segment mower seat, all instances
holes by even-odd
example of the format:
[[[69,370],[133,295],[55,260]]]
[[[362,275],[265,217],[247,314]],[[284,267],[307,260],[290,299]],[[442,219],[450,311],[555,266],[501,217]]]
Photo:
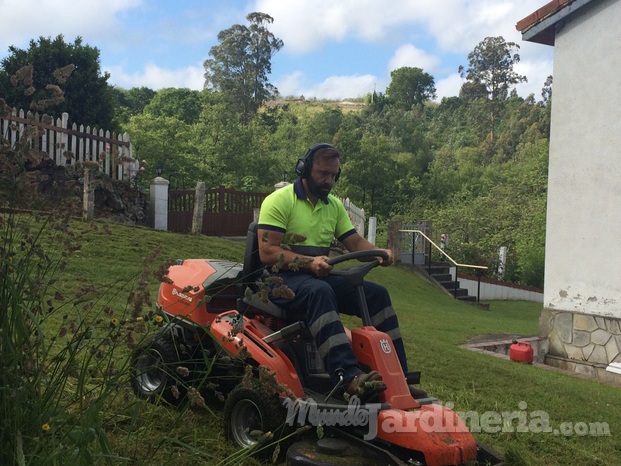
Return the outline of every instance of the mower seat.
[[[243,284],[251,289],[250,299],[245,295],[243,302],[275,317],[289,321],[287,317],[288,313],[286,310],[268,300],[267,302],[260,298],[258,292],[258,287],[256,283],[258,281],[266,268],[260,259],[258,247],[259,247],[259,242],[257,233],[258,229],[258,222],[251,222],[248,228],[244,258],[242,273],[243,280]]]
[[[263,272],[264,266],[260,259],[258,248],[258,237],[257,233],[258,229],[258,222],[253,222],[249,224],[247,234],[242,273],[243,281],[245,285],[250,286],[256,289],[256,282]]]

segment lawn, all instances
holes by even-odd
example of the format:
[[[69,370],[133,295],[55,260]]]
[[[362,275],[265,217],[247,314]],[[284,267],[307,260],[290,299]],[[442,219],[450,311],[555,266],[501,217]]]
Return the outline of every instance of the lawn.
[[[621,430],[621,413],[616,407],[620,392],[616,387],[473,352],[458,347],[474,336],[501,333],[536,335],[540,304],[520,302],[491,302],[488,310],[458,302],[408,271],[394,267],[373,269],[369,278],[386,286],[390,292],[401,323],[411,369],[422,370],[422,387],[458,412],[464,413],[477,439],[500,451],[510,465],[547,465],[566,464],[617,465],[621,447],[615,440]],[[60,292],[67,296],[81,293],[88,284],[95,298],[89,302],[93,308],[112,309],[112,318],[123,321],[133,315],[137,290],[147,291],[151,297],[143,296],[143,314],[147,313],[155,298],[159,282],[153,273],[166,258],[210,257],[242,261],[243,243],[216,238],[168,233],[101,222],[88,223],[72,222],[71,228],[82,247],[68,259],[66,268],[56,271],[51,292]],[[234,449],[225,444],[222,433],[221,402],[208,400],[207,406],[176,409],[136,400],[126,383],[115,387],[118,393],[107,402],[101,416],[103,428],[108,436],[113,464],[157,465],[162,464],[236,464]],[[519,421],[477,427],[476,419],[502,417],[503,413],[516,415]],[[129,351],[125,345],[119,345],[114,356],[119,371],[126,370]],[[61,325],[63,315],[83,312],[83,308],[73,304],[49,320],[50,326]],[[592,435],[587,431],[592,426],[608,427],[603,435]],[[541,419],[548,419],[551,432],[540,432]],[[43,238],[45,246],[54,250],[52,239]],[[349,325],[356,325],[355,319],[346,318]]]
[[[513,432],[480,432],[476,437],[505,454],[508,464],[619,464],[621,449],[616,439],[621,428],[621,415],[615,408],[621,389],[594,381],[584,380],[551,370],[546,370],[462,349],[458,346],[479,335],[502,333],[536,336],[541,304],[524,302],[499,301],[491,302],[489,311],[456,301],[405,271],[394,268],[374,271],[373,279],[390,288],[397,312],[401,317],[402,334],[406,335],[406,341],[411,367],[423,370],[422,385],[444,403],[453,403],[457,412],[476,412],[480,416],[487,412],[507,413],[522,412],[535,427],[526,432],[517,432],[517,422]],[[610,435],[589,435],[584,433],[591,424],[596,432],[600,423],[607,423]],[[536,432],[536,420],[548,416],[552,432]],[[567,434],[556,433],[557,429]]]

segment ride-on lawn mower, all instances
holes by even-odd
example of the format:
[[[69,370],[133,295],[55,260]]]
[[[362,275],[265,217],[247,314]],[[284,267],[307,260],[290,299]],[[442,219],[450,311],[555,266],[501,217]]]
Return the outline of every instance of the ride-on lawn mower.
[[[163,400],[176,405],[195,386],[207,388],[214,395],[228,393],[224,407],[226,438],[239,446],[283,453],[288,465],[328,465],[351,464],[416,465],[502,464],[502,459],[492,450],[477,442],[457,414],[430,397],[413,399],[407,384],[418,383],[419,373],[411,373],[405,379],[390,337],[370,325],[362,283],[364,276],[379,263],[373,260],[345,269],[336,268],[331,272],[346,277],[358,290],[358,304],[362,312],[362,326],[348,331],[354,351],[363,369],[379,371],[387,389],[362,403],[356,396],[345,402],[341,385],[335,387],[325,371],[310,332],[299,315],[294,315],[267,300],[265,283],[270,281],[259,260],[256,227],[254,222],[249,228],[243,265],[229,261],[202,259],[183,260],[170,267],[167,281],[160,285],[157,308],[169,321],[153,341],[138,348],[133,355],[133,388],[138,396],[156,401]],[[354,252],[330,258],[331,265],[354,259],[367,259],[385,255],[383,250]]]

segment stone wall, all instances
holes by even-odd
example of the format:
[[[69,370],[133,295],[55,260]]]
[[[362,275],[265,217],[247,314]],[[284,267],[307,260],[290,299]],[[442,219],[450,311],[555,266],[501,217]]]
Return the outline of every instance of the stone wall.
[[[65,210],[73,211],[77,217],[81,214],[83,203],[83,186],[84,178],[82,170],[77,170],[72,166],[60,166],[47,156],[32,156],[24,162],[13,152],[0,155],[0,207],[7,207],[19,209],[44,211]],[[114,180],[94,169],[92,181],[94,193],[94,208],[95,218],[106,218],[119,223],[146,225],[147,198],[144,192],[130,186],[129,182]]]
[[[131,187],[129,183],[124,181],[112,180],[105,175],[98,174],[99,179],[95,181],[94,185],[95,193],[94,205],[96,218],[107,218],[115,222],[120,223],[147,226],[147,197],[144,192]]]
[[[549,351],[546,357],[546,364],[565,369],[607,381],[621,382],[621,376],[607,371],[606,367],[611,363],[621,363],[621,321],[618,319],[566,311],[552,310],[545,308],[542,312],[539,324],[539,336],[549,340]]]

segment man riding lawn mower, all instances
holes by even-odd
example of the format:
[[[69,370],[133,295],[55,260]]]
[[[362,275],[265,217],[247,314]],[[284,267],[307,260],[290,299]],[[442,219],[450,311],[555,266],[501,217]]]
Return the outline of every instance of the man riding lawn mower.
[[[224,409],[226,437],[241,447],[272,446],[281,438],[287,464],[314,465],[358,464],[431,465],[502,464],[497,454],[476,441],[458,415],[416,387],[420,373],[409,373],[396,315],[386,289],[363,279],[375,266],[392,264],[391,251],[378,249],[355,232],[341,202],[328,193],[340,174],[338,151],[326,143],[311,147],[297,163],[298,181],[269,195],[262,205],[259,221],[249,226],[244,265],[222,260],[196,259],[180,261],[169,269],[168,282],[161,284],[157,307],[170,321],[154,342],[138,349],[134,356],[134,390],[140,397],[177,403],[181,387],[192,381],[228,394]],[[349,330],[343,327],[337,312],[360,316],[363,326]],[[351,252],[337,257],[327,257],[332,239],[337,238]],[[296,425],[311,425],[322,430],[323,438],[318,439],[313,428],[304,436],[294,434]],[[333,265],[354,259],[364,264],[341,270]],[[181,364],[192,369],[185,380],[175,368]]]

